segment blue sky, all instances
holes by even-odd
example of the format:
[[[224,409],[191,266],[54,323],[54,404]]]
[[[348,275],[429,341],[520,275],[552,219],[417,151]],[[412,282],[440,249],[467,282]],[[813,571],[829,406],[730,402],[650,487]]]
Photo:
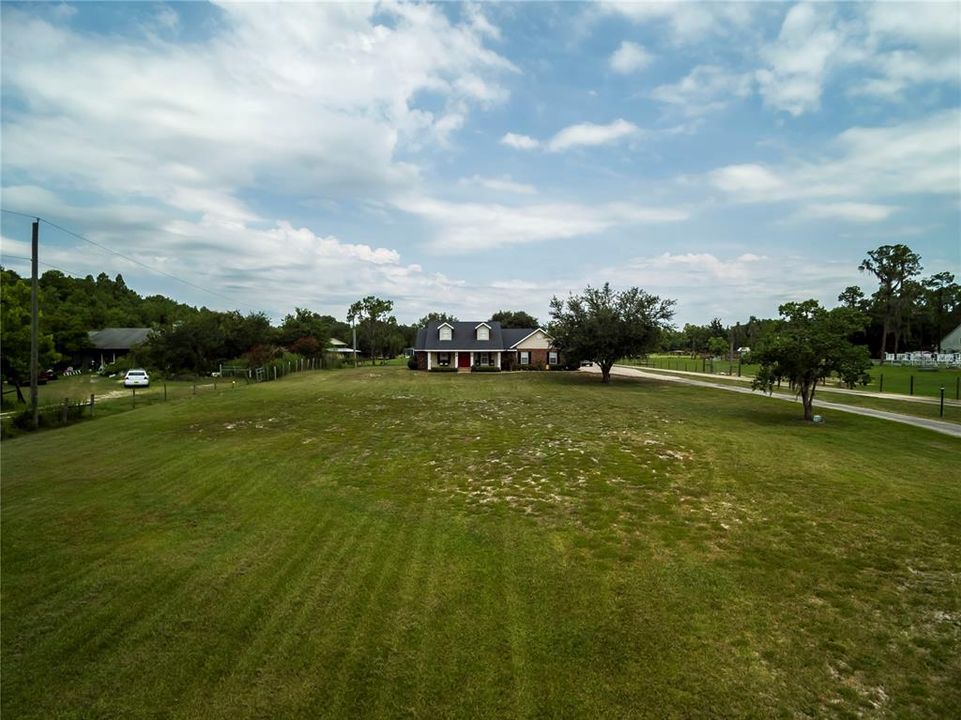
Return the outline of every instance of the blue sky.
[[[868,249],[904,242],[922,255],[926,274],[961,271],[961,10],[957,3],[810,4],[638,3],[408,4],[2,3],[2,207],[40,215],[159,269],[221,294],[205,294],[45,227],[40,260],[73,273],[122,272],[130,287],[220,309],[263,310],[277,320],[298,305],[342,317],[351,301],[368,294],[392,298],[400,321],[411,321],[434,309],[480,319],[499,309],[524,309],[546,320],[549,298],[608,281],[676,299],[678,323],[774,315],[782,301],[815,297],[830,304],[847,284],[875,288],[856,268]],[[29,221],[3,215],[3,264],[23,271],[28,250]]]

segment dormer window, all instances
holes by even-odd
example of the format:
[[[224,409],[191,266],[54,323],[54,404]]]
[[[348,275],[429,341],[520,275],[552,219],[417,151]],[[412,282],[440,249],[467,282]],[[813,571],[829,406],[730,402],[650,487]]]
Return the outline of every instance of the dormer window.
[[[439,341],[452,341],[452,326],[444,322],[439,328]]]
[[[481,341],[490,341],[490,326],[485,323],[481,323],[475,327],[476,340]]]

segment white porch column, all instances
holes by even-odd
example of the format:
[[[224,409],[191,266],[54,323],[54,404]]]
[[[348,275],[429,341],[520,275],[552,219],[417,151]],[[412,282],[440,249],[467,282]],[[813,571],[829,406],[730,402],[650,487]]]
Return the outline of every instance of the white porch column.
[[[497,351],[495,355],[496,355],[496,367],[501,370],[501,352]]]
[[[469,353],[470,357],[470,366],[473,367],[474,365],[474,352],[471,352]]]
[[[432,365],[431,361],[431,357],[432,353],[429,351],[427,351],[427,371],[431,370]]]

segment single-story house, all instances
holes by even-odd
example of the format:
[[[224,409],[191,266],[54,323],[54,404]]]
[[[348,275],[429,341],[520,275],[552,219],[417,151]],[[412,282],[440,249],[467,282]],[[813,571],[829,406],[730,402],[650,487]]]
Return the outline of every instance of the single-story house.
[[[545,368],[559,363],[559,353],[553,345],[553,339],[542,328],[504,329],[498,321],[466,321],[448,322],[434,321],[419,330],[414,348],[418,369],[427,371],[437,368],[456,368],[460,371],[469,371],[473,366],[506,369],[517,367],[530,367]]]
[[[151,332],[151,328],[105,328],[101,330],[87,332],[92,347],[85,351],[85,355],[94,363],[99,362],[100,367],[115,362],[120,357],[129,353],[134,347],[143,343]]]

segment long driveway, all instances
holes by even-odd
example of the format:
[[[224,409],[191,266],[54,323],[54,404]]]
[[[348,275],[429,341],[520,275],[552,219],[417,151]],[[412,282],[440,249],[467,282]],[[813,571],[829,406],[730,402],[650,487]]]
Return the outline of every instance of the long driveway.
[[[927,429],[947,435],[961,438],[961,425],[948,422],[911,416],[897,413],[825,401],[815,398],[814,405],[818,408],[825,408],[892,421]],[[611,374],[622,377],[650,379],[753,395],[773,398],[795,403],[799,402],[795,397],[777,393],[769,395],[753,391],[749,388],[709,382],[671,375],[648,372],[629,366],[614,365]],[[600,373],[600,368],[596,366],[581,368],[582,372]]]

